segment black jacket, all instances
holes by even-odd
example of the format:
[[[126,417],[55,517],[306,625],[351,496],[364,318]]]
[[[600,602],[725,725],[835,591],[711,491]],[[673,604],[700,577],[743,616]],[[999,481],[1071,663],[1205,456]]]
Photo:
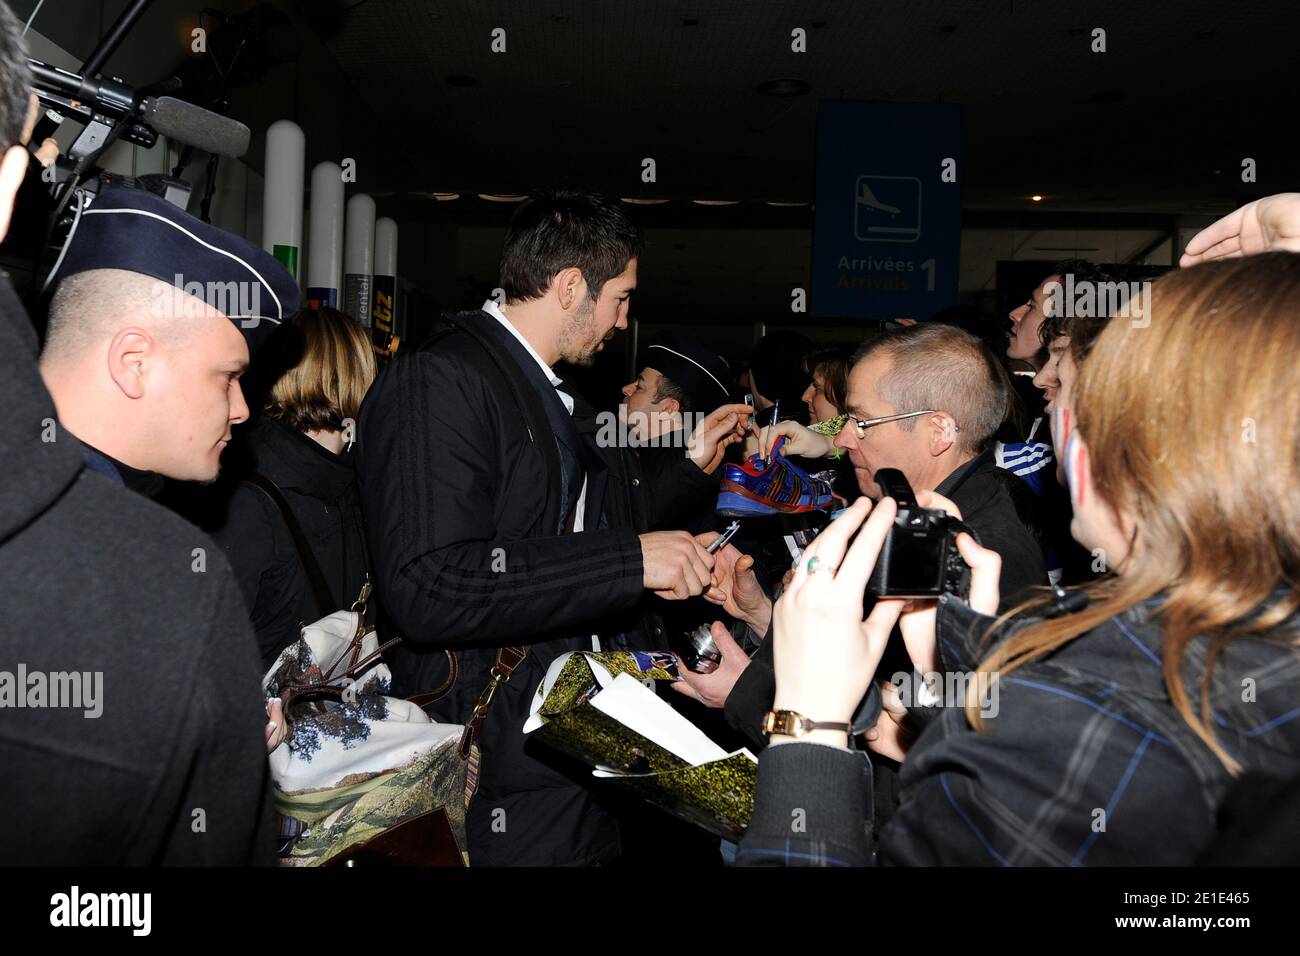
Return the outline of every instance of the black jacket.
[[[261,418],[247,428],[245,436],[251,457],[249,467],[274,482],[288,503],[305,536],[331,595],[329,607],[319,607],[287,526],[272,500],[261,490],[246,484],[236,484],[227,506],[225,522],[212,533],[224,551],[239,582],[257,638],[264,667],[270,667],[279,653],[297,639],[302,625],[349,606],[358,597],[368,570],[356,473],[349,458],[331,452],[303,434],[273,419]]]
[[[1161,628],[1153,620],[1157,598],[1109,621],[999,681],[981,734],[970,728],[961,706],[942,707],[911,748],[901,773],[901,806],[884,830],[874,859],[867,841],[873,794],[872,766],[863,753],[799,742],[766,749],[761,756],[754,816],[737,857],[740,864],[769,865],[955,864],[960,865],[1191,865],[1216,843],[1216,826],[1230,802],[1234,778],[1173,708],[1163,678]],[[1234,640],[1216,661],[1210,691],[1214,734],[1244,769],[1287,778],[1300,773],[1300,658],[1295,647],[1295,619],[1266,639]],[[979,664],[979,643],[991,620],[947,596],[940,601],[937,628],[941,669],[947,674],[969,673]],[[1193,713],[1201,713],[1200,690],[1209,642],[1202,637],[1188,648],[1185,682]],[[791,833],[791,808],[802,809],[807,832]],[[1273,838],[1281,839],[1295,827],[1274,816]]]
[[[102,673],[101,715],[90,719],[84,707],[16,708],[0,686],[0,861],[9,864],[76,865],[239,864],[270,862],[274,852],[263,729],[265,720],[253,639],[238,588],[219,550],[207,536],[155,503],[84,467],[84,447],[55,423],[55,407],[36,370],[34,333],[8,282],[0,279],[0,446],[0,577],[5,589],[5,614],[0,636],[0,671]]]
[[[533,695],[552,660],[566,652],[591,648],[591,634],[612,637],[638,631],[643,594],[642,556],[635,521],[654,510],[635,498],[645,483],[628,470],[625,449],[598,447],[594,412],[578,398],[571,418],[539,366],[495,319],[480,311],[450,316],[424,347],[396,361],[382,373],[365,400],[358,424],[358,471],[379,601],[406,643],[393,658],[395,691],[406,694],[433,689],[446,675],[444,648],[456,650],[461,671],[453,692],[437,705],[441,720],[467,722],[500,646],[530,644],[529,653],[510,681],[498,690],[482,734],[482,783],[469,815],[469,851],[474,864],[542,865],[600,863],[618,855],[618,827],[590,794],[591,772],[526,739],[522,732]],[[575,502],[580,481],[566,481],[560,457],[583,462],[589,482],[582,534],[564,535],[565,501]]]
[[[996,467],[991,448],[955,470],[934,490],[955,503],[981,544],[1002,556],[1001,592],[1003,608],[1013,607],[1033,587],[1048,585],[1047,574],[1039,545],[1016,506],[1023,481]],[[761,727],[764,717],[771,708],[776,686],[772,660],[772,641],[765,639],[729,695],[725,707],[728,723],[761,747],[767,738]],[[910,670],[899,640],[894,640],[881,665],[881,671],[888,675],[902,668]]]
[[[635,488],[642,490],[634,505],[637,527],[650,531],[669,530],[712,530],[717,523],[715,510],[722,466],[710,475],[705,473],[687,457],[686,445],[687,437],[675,433],[672,439],[680,442],[680,447],[671,444],[624,450],[628,470]]]

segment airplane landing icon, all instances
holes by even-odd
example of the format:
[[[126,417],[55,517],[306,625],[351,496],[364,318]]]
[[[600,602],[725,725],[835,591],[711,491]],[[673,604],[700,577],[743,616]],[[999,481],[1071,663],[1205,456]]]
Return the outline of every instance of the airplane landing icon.
[[[894,242],[916,242],[921,236],[921,181],[914,177],[862,175],[856,179],[854,202],[854,228],[856,238],[861,241]]]
[[[898,207],[886,204],[881,202],[876,198],[868,184],[860,181],[860,187],[861,193],[858,200],[859,203],[871,209],[896,214],[901,211]]]

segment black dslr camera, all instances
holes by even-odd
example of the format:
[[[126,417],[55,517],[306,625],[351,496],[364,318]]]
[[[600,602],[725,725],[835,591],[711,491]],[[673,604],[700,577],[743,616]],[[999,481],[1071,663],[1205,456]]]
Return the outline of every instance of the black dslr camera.
[[[921,508],[917,505],[914,494],[905,476],[898,469],[882,468],[873,475],[883,495],[891,497],[897,502],[897,515],[877,561],[868,584],[868,592],[880,598],[936,598],[945,593],[951,593],[965,599],[969,594],[970,569],[958,551],[955,539],[960,532],[974,533],[964,523],[941,510]]]

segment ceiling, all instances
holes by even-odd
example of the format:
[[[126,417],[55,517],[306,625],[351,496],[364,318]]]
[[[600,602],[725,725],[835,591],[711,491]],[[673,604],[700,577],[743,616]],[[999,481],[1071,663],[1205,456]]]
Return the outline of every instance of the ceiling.
[[[370,192],[401,227],[402,276],[453,309],[477,303],[495,284],[500,240],[514,204],[485,201],[478,194],[519,194],[547,185],[581,185],[621,197],[668,200],[632,209],[648,240],[635,312],[644,321],[706,325],[788,321],[791,289],[809,284],[817,102],[839,98],[964,104],[961,288],[965,298],[991,308],[996,262],[1006,259],[1054,260],[1075,254],[1104,261],[1163,261],[1197,226],[1251,198],[1300,187],[1300,129],[1295,102],[1300,0],[692,0],[276,0],[307,41],[300,60],[234,92],[230,111],[255,131],[246,163],[260,170],[265,126],[282,116],[297,120],[308,133],[308,163],[354,155],[362,175],[351,191]],[[123,76],[144,78],[165,71],[157,51],[174,48],[198,21],[199,0],[157,0],[114,60]],[[79,16],[56,16],[50,3],[36,21],[72,51],[88,51],[126,0],[75,0]],[[759,87],[777,79],[807,84],[802,96],[764,96]],[[1239,171],[1246,156],[1257,161],[1258,182],[1242,183]],[[791,30],[806,30],[807,53],[793,53]],[[643,159],[655,159],[657,182],[641,182]],[[1092,53],[1095,28],[1105,29],[1106,53]],[[493,53],[493,30],[505,30],[505,53]],[[246,9],[253,0],[220,0],[226,11]],[[35,0],[11,0],[24,17]],[[701,206],[700,199],[736,201],[734,205]]]
[[[543,182],[581,182],[620,196],[808,202],[812,199],[815,120],[818,100],[838,98],[961,103],[968,110],[963,206],[971,210],[1027,208],[1030,193],[1044,194],[1053,209],[1189,212],[1219,210],[1245,196],[1296,187],[1300,169],[1294,103],[1300,5],[1293,0],[1216,2],[1189,0],[1091,0],[1087,3],[1040,0],[696,0],[543,0],[340,0],[329,18],[330,0],[311,0],[326,44],[357,92],[393,134],[393,159],[382,186],[398,192],[521,193]],[[804,81],[809,92],[792,98],[762,95],[759,84],[780,79]],[[1240,182],[1241,159],[1257,159],[1259,184]],[[657,183],[641,182],[641,162],[656,160]],[[807,53],[791,52],[794,28],[806,30]],[[1092,29],[1105,28],[1106,53],[1092,52]],[[491,51],[496,29],[504,30],[505,52]]]

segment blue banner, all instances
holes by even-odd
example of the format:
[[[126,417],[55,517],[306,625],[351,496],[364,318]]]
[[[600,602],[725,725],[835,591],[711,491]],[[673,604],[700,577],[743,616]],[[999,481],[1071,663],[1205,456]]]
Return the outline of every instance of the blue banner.
[[[909,104],[824,101],[819,104],[816,150],[816,187],[811,310],[814,316],[878,320],[905,318],[924,320],[938,310],[957,302],[960,241],[960,190],[963,108],[949,104]]]

